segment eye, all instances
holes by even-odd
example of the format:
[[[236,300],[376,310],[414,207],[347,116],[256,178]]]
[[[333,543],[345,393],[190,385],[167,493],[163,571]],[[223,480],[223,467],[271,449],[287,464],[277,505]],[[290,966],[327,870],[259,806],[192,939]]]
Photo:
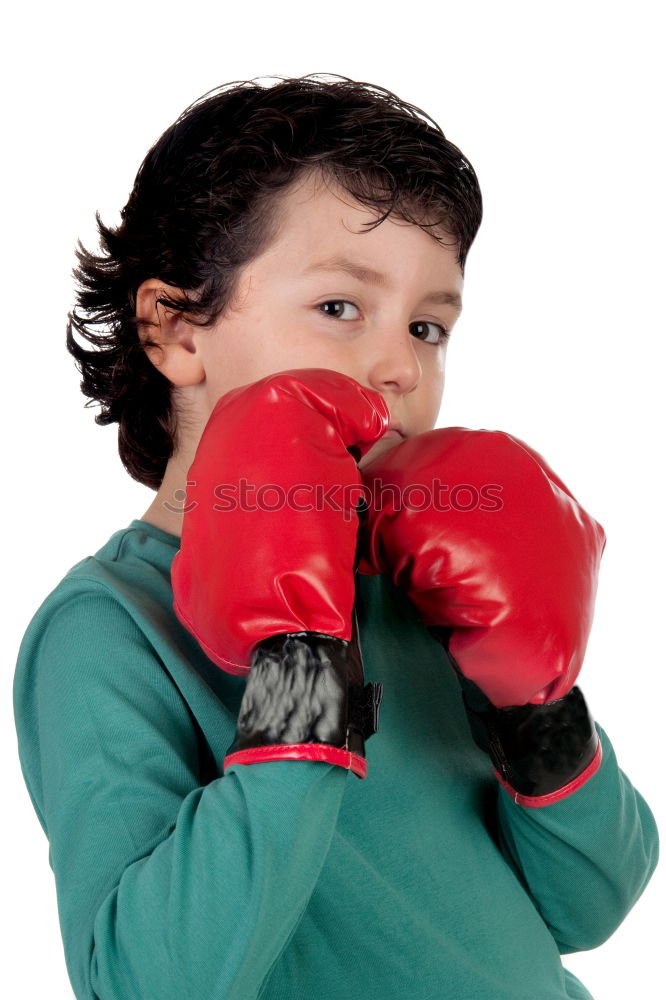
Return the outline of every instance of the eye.
[[[450,336],[450,332],[446,328],[439,324],[429,321],[417,321],[411,326],[428,327],[432,327],[439,332],[434,335],[435,339],[429,339],[433,336],[432,334],[422,337],[418,334],[419,339],[423,339],[424,342],[436,345],[447,342]],[[329,300],[315,307],[319,310],[322,310],[329,305],[338,306],[350,305],[357,309],[354,303],[348,300]],[[337,319],[342,317],[334,315],[330,318]],[[324,315],[331,315],[328,312]]]
[[[332,305],[338,306],[341,305],[350,305],[357,309],[357,307],[352,302],[345,300],[329,300],[316,307],[320,310],[327,306]],[[342,317],[336,316],[331,317],[337,319]]]
[[[417,321],[411,325],[420,326],[427,326],[434,327],[439,333],[435,335],[436,339],[424,339],[424,342],[434,344],[436,345],[447,342],[450,336],[450,332],[440,324],[428,321]]]

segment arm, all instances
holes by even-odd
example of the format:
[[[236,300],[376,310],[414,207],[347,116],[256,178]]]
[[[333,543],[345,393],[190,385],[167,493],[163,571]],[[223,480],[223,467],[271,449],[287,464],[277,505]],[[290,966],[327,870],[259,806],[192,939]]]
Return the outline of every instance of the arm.
[[[490,756],[498,783],[498,820],[501,848],[564,952],[599,945],[616,929],[647,883],[657,861],[657,830],[647,805],[618,768],[610,741],[594,722],[576,680],[581,667],[592,622],[599,564],[605,543],[605,533],[537,452],[511,435],[496,431],[442,428],[408,440],[364,467],[364,480],[373,492],[362,572],[387,572],[412,600],[422,622],[442,644],[457,675],[475,743]],[[464,504],[444,503],[410,506],[405,498],[409,483],[436,484],[435,475],[451,486],[467,483]],[[495,503],[487,491],[490,485],[502,501]],[[382,491],[373,488],[376,476]]]
[[[655,820],[646,802],[619,767],[611,742],[602,728],[596,724],[602,747],[602,761],[596,773],[571,795],[543,808],[527,808],[516,803],[503,787],[498,788],[498,813],[500,845],[503,853],[528,891],[563,954],[598,947],[617,929],[644,890],[657,864],[659,844]]]
[[[314,889],[331,842],[348,772],[331,764],[311,761],[273,761],[261,767],[233,764],[221,778],[199,788],[196,737],[187,706],[134,620],[103,588],[72,594],[28,631],[21,650],[15,684],[15,709],[21,761],[29,792],[49,841],[67,966],[77,997],[104,1000],[182,1000],[184,995],[248,1000],[257,996],[266,977],[292,935]],[[233,738],[236,722],[221,704],[220,718]]]

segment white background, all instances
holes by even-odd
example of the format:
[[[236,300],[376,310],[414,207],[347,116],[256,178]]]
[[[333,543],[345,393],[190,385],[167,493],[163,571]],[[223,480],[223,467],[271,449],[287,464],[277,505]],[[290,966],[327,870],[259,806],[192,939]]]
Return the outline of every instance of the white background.
[[[34,814],[19,769],[11,705],[11,683],[19,642],[33,612],[68,569],[146,509],[154,494],[128,478],[116,453],[116,427],[99,428],[78,389],[79,375],[64,346],[66,312],[73,304],[74,242],[95,246],[94,211],[116,224],[140,162],[150,145],[190,102],[214,86],[239,79],[333,72],[385,87],[429,113],[471,161],[481,181],[485,218],[468,260],[464,310],[448,350],[447,386],[439,423],[506,429],[539,450],[608,533],[594,627],[580,684],[595,715],[612,739],[620,763],[664,826],[664,478],[662,470],[664,351],[664,43],[656,3],[455,2],[388,4],[333,3],[61,3],[24,5],[6,21],[2,72],[3,406],[6,464],[5,578],[7,585],[2,711],[4,818],[2,826],[3,990],[15,1000],[72,998],[62,952],[47,842]],[[662,988],[664,877],[661,868],[615,936],[597,950],[565,959],[598,1000],[656,996]]]

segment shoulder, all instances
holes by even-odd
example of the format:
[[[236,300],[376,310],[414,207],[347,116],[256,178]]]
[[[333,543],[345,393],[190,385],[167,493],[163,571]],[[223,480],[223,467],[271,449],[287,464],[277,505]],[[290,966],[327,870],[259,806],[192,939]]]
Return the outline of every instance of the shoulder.
[[[22,669],[46,648],[52,658],[65,650],[69,659],[83,653],[92,661],[111,649],[118,653],[124,640],[135,652],[137,644],[149,648],[154,645],[155,633],[167,627],[172,608],[170,565],[177,548],[174,537],[134,520],[129,526],[114,533],[94,554],[86,556],[73,565],[40,604],[28,624],[19,649],[18,670]]]
[[[18,727],[30,720],[41,720],[54,711],[74,721],[78,711],[93,698],[101,704],[119,694],[120,688],[135,688],[138,678],[162,684],[160,664],[145,633],[117,594],[102,581],[84,577],[70,576],[64,578],[44,600],[33,616],[25,632],[18,652],[14,680],[14,708]]]
[[[197,764],[197,739],[186,703],[166,668],[140,618],[131,612],[122,594],[94,575],[68,574],[43,601],[27,628],[18,653],[13,688],[13,704],[20,762],[28,789],[43,826],[53,805],[51,788],[68,795],[84,785],[91,788],[122,775],[133,775],[134,781],[149,761],[161,760],[167,773],[182,777],[186,791],[194,787]]]
[[[171,536],[141,530],[140,522],[133,521],[130,526],[114,533],[97,551],[74,564],[40,604],[28,624],[19,647],[14,683],[15,708],[19,712],[34,701],[40,691],[60,686],[71,693],[86,688],[115,688],[141,680],[144,685],[150,677],[161,688],[167,680],[161,659],[156,650],[161,636],[169,632],[173,620],[170,564],[177,547],[166,543]]]

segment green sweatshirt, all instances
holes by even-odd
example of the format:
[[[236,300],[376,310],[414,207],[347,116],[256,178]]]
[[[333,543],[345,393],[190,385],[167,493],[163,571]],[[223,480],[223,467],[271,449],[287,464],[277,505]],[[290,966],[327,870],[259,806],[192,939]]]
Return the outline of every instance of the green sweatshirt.
[[[285,761],[233,766],[222,776],[222,760],[233,739],[246,678],[227,675],[208,659],[173,614],[170,567],[180,539],[136,518],[94,554],[74,565],[36,611],[21,642],[14,684],[14,705],[22,770],[36,813],[49,842],[67,967],[75,994],[82,1000],[347,1000],[560,1000],[591,996],[561,962],[561,954],[597,947],[613,933],[641,894],[657,863],[658,837],[651,810],[617,764],[612,744],[599,726],[604,758],[597,774],[566,800],[537,809],[517,806],[495,780],[489,760],[472,741],[453,669],[444,651],[419,622],[410,603],[385,576],[357,577],[357,613],[366,679],[384,684],[378,732],[366,742],[367,779],[325,762]]]

